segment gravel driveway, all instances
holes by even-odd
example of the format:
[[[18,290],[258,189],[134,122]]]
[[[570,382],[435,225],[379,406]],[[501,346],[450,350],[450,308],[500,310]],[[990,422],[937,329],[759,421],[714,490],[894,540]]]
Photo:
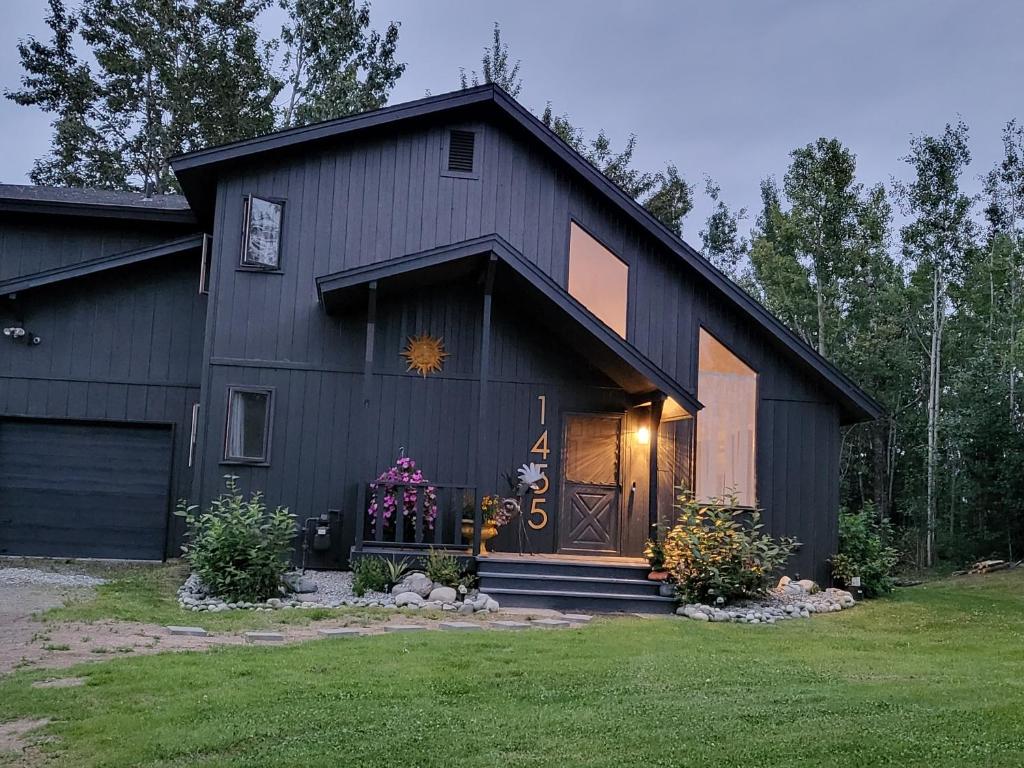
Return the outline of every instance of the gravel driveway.
[[[53,564],[52,570],[20,567],[7,567],[0,562],[0,674],[8,672],[25,662],[38,658],[43,649],[39,641],[44,628],[32,615],[62,605],[67,599],[87,597],[102,580],[77,571],[62,564]]]

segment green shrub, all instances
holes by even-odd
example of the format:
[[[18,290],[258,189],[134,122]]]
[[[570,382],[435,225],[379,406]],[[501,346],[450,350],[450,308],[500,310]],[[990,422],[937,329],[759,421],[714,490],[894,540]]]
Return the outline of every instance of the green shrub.
[[[409,570],[410,565],[408,560],[404,558],[398,561],[392,560],[384,560],[386,579],[386,587],[388,589],[401,582],[405,575]]]
[[[678,516],[676,523],[667,531],[662,545],[665,569],[672,574],[678,599],[689,602],[727,602],[734,599],[762,595],[771,584],[774,572],[784,564],[799,544],[791,538],[774,539],[764,533],[759,511],[739,506],[734,496],[724,497],[709,503],[697,502],[691,494],[682,494],[676,505]]]
[[[355,595],[361,597],[368,592],[384,592],[388,586],[388,572],[386,563],[382,558],[364,556],[356,560],[352,566],[353,576],[352,588]]]
[[[426,559],[425,568],[426,575],[434,582],[450,587],[455,588],[459,587],[462,571],[457,558],[440,550],[431,548]]]
[[[839,519],[839,553],[831,559],[833,577],[849,585],[850,579],[859,576],[865,596],[872,597],[891,592],[894,586],[892,572],[899,559],[898,551],[886,545],[884,541],[891,541],[893,534],[888,522],[878,522],[875,506],[867,502],[859,512],[842,512]]]
[[[212,502],[209,511],[198,513],[198,508],[180,501],[177,514],[185,517],[187,525],[187,543],[183,548],[183,553],[191,568],[213,595],[229,601],[261,601],[280,594],[281,579],[289,566],[295,535],[295,519],[286,508],[278,507],[271,512],[267,510],[261,491],[253,492],[247,501],[237,485],[237,476],[225,476],[225,492]]]

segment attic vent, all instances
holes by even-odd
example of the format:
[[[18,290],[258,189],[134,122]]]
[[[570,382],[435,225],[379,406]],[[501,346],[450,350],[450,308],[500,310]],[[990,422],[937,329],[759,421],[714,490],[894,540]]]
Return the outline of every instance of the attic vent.
[[[474,169],[474,156],[475,132],[460,130],[452,130],[449,137],[448,158],[448,171],[460,173],[472,173]]]

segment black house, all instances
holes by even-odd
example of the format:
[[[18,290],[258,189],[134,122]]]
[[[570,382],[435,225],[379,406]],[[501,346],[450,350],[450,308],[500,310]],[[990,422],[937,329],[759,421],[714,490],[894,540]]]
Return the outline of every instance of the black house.
[[[678,486],[711,498],[733,489],[743,504],[763,507],[769,530],[804,542],[791,571],[824,579],[836,542],[841,425],[878,417],[879,407],[842,374],[611,183],[499,88],[483,86],[192,153],[172,161],[185,196],[148,199],[134,194],[13,186],[0,187],[0,462],[0,553],[157,559],[176,554],[183,530],[171,511],[178,497],[208,503],[229,473],[305,519],[331,511],[332,548],[319,564],[343,566],[351,551],[414,552],[432,544],[470,555],[479,550],[479,513],[464,538],[461,519],[478,511],[482,496],[506,492],[504,474],[533,461],[545,474],[517,526],[507,526],[488,548],[596,559],[639,556],[653,521],[669,522]],[[402,457],[414,459],[424,478],[400,489],[396,516],[385,521],[383,489],[369,485]]]

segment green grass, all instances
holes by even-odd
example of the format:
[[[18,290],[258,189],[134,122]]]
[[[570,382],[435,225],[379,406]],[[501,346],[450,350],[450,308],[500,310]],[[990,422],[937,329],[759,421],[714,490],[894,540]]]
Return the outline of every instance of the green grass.
[[[155,766],[615,766],[1021,766],[1024,749],[1024,573],[1007,573],[931,583],[845,612],[772,626],[710,624],[670,619],[609,618],[575,630],[464,634],[433,633],[315,641],[287,648],[243,647],[112,660],[67,671],[89,679],[82,688],[30,689],[30,682],[48,673],[26,670],[0,682],[0,721],[17,717],[49,718],[56,766]]]
[[[89,622],[116,620],[164,625],[180,625],[199,626],[212,632],[230,632],[292,624],[307,624],[313,621],[327,619],[342,623],[385,617],[391,614],[381,610],[353,608],[337,609],[294,609],[269,612],[231,611],[219,613],[185,611],[178,605],[176,591],[187,575],[185,564],[174,562],[156,566],[117,566],[98,574],[110,578],[109,582],[96,588],[95,596],[85,599],[72,599],[62,607],[49,610],[41,616],[44,622],[68,621]]]

